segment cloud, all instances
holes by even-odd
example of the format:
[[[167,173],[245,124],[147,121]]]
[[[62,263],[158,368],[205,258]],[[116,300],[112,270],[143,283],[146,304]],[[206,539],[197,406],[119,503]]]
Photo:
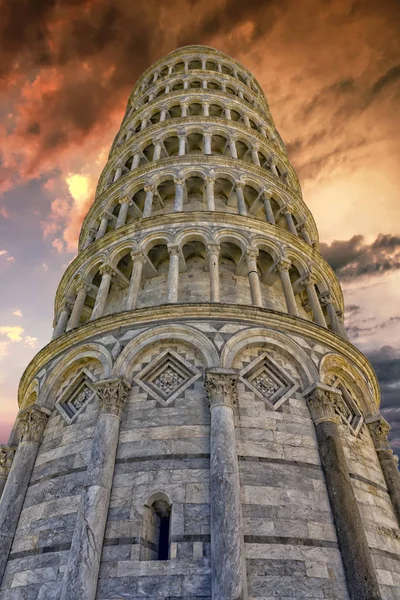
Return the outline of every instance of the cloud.
[[[320,246],[320,252],[332,267],[341,280],[346,281],[351,280],[357,277],[364,277],[384,273],[388,271],[396,270],[400,268],[400,236],[388,234],[379,234],[375,241],[370,244],[366,244],[363,235],[356,235],[348,240],[334,240],[330,245],[323,242]]]
[[[15,316],[22,317],[23,317],[23,314],[21,310],[17,309],[15,310],[14,310],[12,314]]]
[[[34,348],[36,347],[37,339],[36,337],[26,336],[24,339],[24,346],[30,348]]]
[[[8,251],[3,249],[4,250],[0,250],[0,257],[2,257],[8,262],[13,263],[15,262],[15,258],[14,257],[10,255]]]

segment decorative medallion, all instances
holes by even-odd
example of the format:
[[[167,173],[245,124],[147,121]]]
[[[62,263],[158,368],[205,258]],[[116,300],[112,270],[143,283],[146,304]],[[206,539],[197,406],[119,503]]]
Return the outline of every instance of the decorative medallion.
[[[95,396],[96,395],[96,391],[93,385],[94,378],[88,370],[84,369],[78,375],[63,392],[59,399],[56,402],[56,407],[60,414],[69,424],[73,422]]]
[[[274,410],[278,408],[299,388],[299,384],[271,357],[265,352],[254,360],[244,369],[240,372],[240,380],[244,382],[246,386],[268,406]]]
[[[173,351],[166,351],[162,353],[139,373],[134,379],[134,381],[160,403],[166,405],[171,402],[201,376],[201,372],[184,359],[179,355]]]

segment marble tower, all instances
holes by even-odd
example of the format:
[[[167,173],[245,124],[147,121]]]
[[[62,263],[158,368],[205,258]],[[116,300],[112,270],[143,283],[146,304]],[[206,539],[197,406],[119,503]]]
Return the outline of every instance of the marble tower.
[[[21,379],[18,402],[20,410],[8,445],[0,446],[0,600],[251,600],[294,599],[389,600],[400,598],[400,485],[397,466],[387,440],[389,426],[379,414],[379,386],[368,359],[347,340],[343,319],[343,294],[334,273],[319,252],[318,232],[259,83],[244,66],[220,52],[202,45],[178,49],[151,66],[137,81],[81,231],[79,251],[61,279],[56,296],[53,340],[30,362]]]

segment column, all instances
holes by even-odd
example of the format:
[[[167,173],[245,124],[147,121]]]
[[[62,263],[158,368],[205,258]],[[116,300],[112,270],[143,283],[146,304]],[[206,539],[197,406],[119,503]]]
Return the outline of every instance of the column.
[[[228,107],[226,107],[225,110],[225,117],[227,120],[231,120],[231,109]]]
[[[12,464],[16,450],[16,446],[5,445],[0,445],[0,499],[7,480]]]
[[[143,187],[146,194],[142,217],[145,218],[150,216],[152,212],[153,198],[155,190],[155,186],[153,185],[147,185]]]
[[[122,171],[122,166],[117,166],[115,174],[113,180],[113,182],[115,182],[121,177]]]
[[[258,152],[258,148],[257,146],[253,146],[251,149],[251,153],[253,164],[257,165],[255,166],[260,166],[260,162]]]
[[[202,85],[202,89],[207,89],[207,80],[203,80]]]
[[[140,161],[140,156],[141,158],[140,152],[136,152],[134,155],[131,166],[131,171],[132,171],[139,167]]]
[[[189,87],[189,81],[187,80],[184,81],[183,89],[189,89],[190,85]]]
[[[84,244],[83,248],[84,250],[88,247],[89,247],[91,243],[95,240],[97,234],[97,230],[91,229],[90,229]]]
[[[286,220],[287,224],[289,230],[292,234],[297,236],[298,234],[296,227],[294,223],[293,216],[291,212],[289,207],[286,207],[283,212]]]
[[[239,214],[242,215],[246,216],[247,214],[247,210],[244,196],[243,187],[244,189],[244,184],[240,182],[236,182],[236,190],[238,209]]]
[[[211,420],[210,439],[210,504],[211,536],[211,583],[213,600],[243,600],[247,599],[246,571],[240,497],[240,484],[234,418],[234,406],[236,402],[236,387],[238,374],[231,370],[211,369],[206,372],[205,386],[210,405]]]
[[[243,119],[245,126],[246,126],[250,128],[251,128],[249,117],[248,118],[247,114],[245,114],[243,115]]]
[[[204,102],[202,103],[203,111],[203,116],[209,116],[209,104],[208,102]]]
[[[311,305],[314,321],[318,324],[326,328],[327,327],[326,323],[321,307],[315,288],[315,281],[312,276],[308,275],[303,279],[303,283],[306,289],[308,298]]]
[[[210,211],[215,211],[215,205],[214,190],[215,180],[213,177],[207,176],[205,182],[206,180],[206,194],[207,210]]]
[[[131,253],[131,257],[133,262],[133,266],[131,275],[129,288],[128,295],[126,303],[126,310],[132,310],[136,309],[141,283],[141,278],[142,274],[143,266],[146,260],[145,254],[141,251],[135,251]]]
[[[303,239],[307,244],[311,245],[311,239],[304,223],[303,223],[299,225],[298,224],[297,229]]]
[[[32,405],[20,413],[18,417],[22,427],[22,437],[17,448],[7,480],[4,487],[0,502],[0,581],[2,579],[17,526],[39,447],[47,421],[49,412],[36,405]]]
[[[152,160],[154,161],[159,160],[161,156],[161,152],[162,146],[161,141],[157,139],[158,140],[153,140],[154,146],[153,158]]]
[[[221,83],[221,91],[226,93],[226,83],[227,82],[223,81]]]
[[[229,145],[231,157],[236,159],[238,158],[236,146],[236,141],[234,137],[230,137],[229,140]]]
[[[261,126],[260,124],[259,129],[260,134],[264,136],[264,137],[268,137],[267,136],[266,128],[262,125]]]
[[[162,107],[160,113],[160,122],[164,122],[166,118],[167,110],[167,108],[166,107]]]
[[[174,208],[174,212],[179,212],[183,210],[183,191],[185,180],[183,179],[175,179],[175,191]]]
[[[212,153],[211,148],[211,141],[212,137],[210,133],[204,133],[203,137],[204,143],[204,152],[206,155],[210,155]]]
[[[381,415],[375,415],[366,419],[367,423],[379,460],[388,490],[397,519],[400,525],[400,476],[397,464],[392,451],[389,446],[388,437],[390,426]]]
[[[100,409],[93,440],[84,489],[76,521],[61,593],[61,600],[95,600],[103,542],[111,493],[117,447],[119,438],[120,420],[128,395],[129,386],[123,379],[110,379],[98,382],[96,386]]]
[[[69,331],[77,327],[78,327],[82,311],[86,298],[89,288],[88,284],[84,281],[80,281],[76,286],[77,295],[74,303],[67,327],[67,331]]]
[[[179,142],[179,150],[178,152],[179,156],[184,156],[186,152],[186,133],[183,133],[178,136]]]
[[[254,248],[249,248],[246,253],[246,261],[252,301],[253,305],[261,307],[263,306],[262,296],[261,291],[258,271],[257,266],[258,249]]]
[[[266,216],[266,220],[271,224],[275,225],[276,223],[271,204],[271,196],[269,192],[264,192],[263,196],[264,202],[264,208]]]
[[[202,59],[202,70],[206,70],[206,59]]]
[[[271,158],[270,164],[269,162],[269,167],[271,171],[275,176],[279,177],[279,175],[275,164]]]
[[[281,259],[277,264],[275,268],[279,275],[281,281],[286,303],[288,314],[295,316],[298,316],[298,312],[292,285],[290,278],[289,272],[291,265],[290,261],[286,259]]]
[[[168,250],[170,258],[169,267],[167,289],[167,303],[176,303],[178,299],[179,269],[180,249],[178,245],[168,245]]]
[[[341,440],[336,411],[340,410],[341,398],[340,391],[318,383],[304,392],[315,425],[320,456],[333,515],[350,597],[355,600],[382,600],[362,520],[354,493]]]
[[[209,244],[208,247],[209,273],[210,271],[210,302],[220,302],[219,270],[219,258],[220,246],[217,244]]]
[[[153,76],[153,82],[154,84],[157,80],[159,75],[160,74],[156,71]]]
[[[126,197],[119,200],[120,205],[121,205],[115,227],[116,229],[124,225],[125,225],[129,208],[132,204],[132,200],[130,198]]]
[[[188,104],[184,102],[182,102],[181,105],[181,117],[187,117],[188,115]]]
[[[238,92],[238,96],[242,99],[244,99],[244,96],[242,90],[239,89]]]
[[[141,126],[141,130],[144,130],[146,128],[147,124],[147,117],[143,117],[142,119]]]
[[[53,333],[52,340],[54,340],[65,332],[68,320],[71,310],[72,306],[70,300],[65,300],[62,304],[60,313],[59,314],[56,326]]]
[[[101,317],[104,313],[105,308],[107,300],[112,277],[113,270],[110,265],[105,264],[100,267],[99,271],[102,276],[101,282],[98,290],[94,306],[90,320],[91,321]]]
[[[330,324],[333,331],[339,335],[342,335],[342,331],[333,301],[332,295],[328,291],[327,293],[322,294],[320,300],[322,305],[325,306],[328,313]]]
[[[99,228],[95,239],[97,240],[104,236],[106,232],[108,224],[108,220],[109,218],[107,214],[103,214],[101,218],[101,220]]]

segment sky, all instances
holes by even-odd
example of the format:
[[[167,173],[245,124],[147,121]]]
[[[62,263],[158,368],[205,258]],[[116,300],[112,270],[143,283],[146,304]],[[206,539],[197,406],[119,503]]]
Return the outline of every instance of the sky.
[[[0,442],[6,442],[17,410],[17,386],[26,364],[51,337],[55,291],[65,269],[76,254],[80,224],[94,197],[94,189],[123,116],[128,97],[137,78],[152,63],[181,45],[206,44],[228,53],[251,70],[264,89],[276,125],[286,145],[290,159],[299,176],[305,201],[313,213],[320,231],[321,251],[338,275],[344,291],[349,338],[372,360],[382,387],[382,413],[392,426],[391,439],[393,448],[400,453],[400,202],[400,138],[400,3],[396,0],[119,0],[0,0],[0,337]]]

